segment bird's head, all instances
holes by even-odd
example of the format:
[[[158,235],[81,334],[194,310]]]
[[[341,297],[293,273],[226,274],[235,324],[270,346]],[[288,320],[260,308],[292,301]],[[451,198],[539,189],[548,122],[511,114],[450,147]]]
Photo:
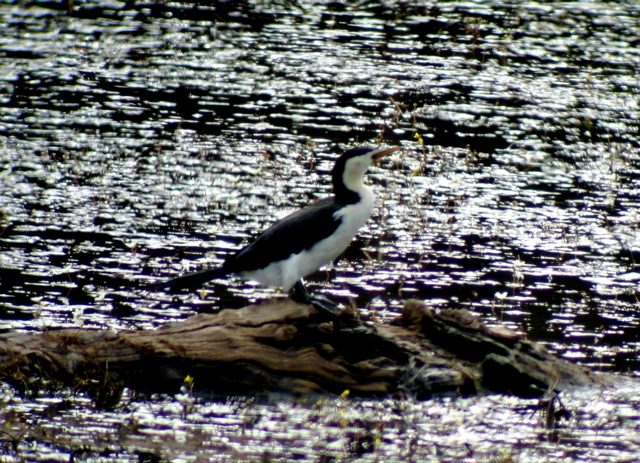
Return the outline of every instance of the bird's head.
[[[349,149],[342,154],[337,160],[332,172],[333,184],[336,195],[340,195],[344,192],[351,192],[356,193],[363,187],[362,182],[362,178],[373,161],[397,151],[400,147],[389,147],[378,148],[366,146],[362,146]]]
[[[362,146],[358,147],[351,148],[345,151],[339,159],[369,159],[369,161],[379,159],[400,149],[397,147],[381,147]]]

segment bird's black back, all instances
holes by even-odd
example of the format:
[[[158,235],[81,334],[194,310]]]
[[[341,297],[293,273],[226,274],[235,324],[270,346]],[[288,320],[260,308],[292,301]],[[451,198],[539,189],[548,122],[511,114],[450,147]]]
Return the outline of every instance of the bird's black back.
[[[319,201],[289,215],[277,222],[265,231],[252,243],[227,259],[223,267],[227,271],[235,273],[258,270],[266,267],[271,263],[283,260],[294,254],[310,249],[313,245],[332,234],[341,223],[341,218],[334,218],[334,213],[340,209],[340,205],[336,203],[332,196]]]

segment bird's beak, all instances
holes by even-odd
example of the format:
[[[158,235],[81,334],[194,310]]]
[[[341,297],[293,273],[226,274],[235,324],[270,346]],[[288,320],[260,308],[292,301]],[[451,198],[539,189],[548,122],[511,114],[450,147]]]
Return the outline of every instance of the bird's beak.
[[[377,160],[394,152],[400,149],[400,147],[393,147],[389,148],[381,148],[377,149],[372,152],[372,158],[373,160]]]

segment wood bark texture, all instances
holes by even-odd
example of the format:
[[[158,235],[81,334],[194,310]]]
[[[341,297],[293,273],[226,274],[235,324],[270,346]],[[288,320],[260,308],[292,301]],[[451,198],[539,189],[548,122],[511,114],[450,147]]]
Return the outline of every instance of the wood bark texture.
[[[285,299],[237,309],[223,310],[216,314],[200,314],[155,330],[114,332],[88,329],[65,329],[34,333],[9,333],[0,335],[0,377],[26,393],[45,387],[68,386],[89,391],[106,406],[118,398],[123,386],[146,391],[175,392],[186,386],[193,391],[214,395],[288,393],[294,394],[325,393],[376,396],[407,394],[422,398],[442,393],[469,394],[484,392],[501,392],[533,397],[575,386],[605,386],[607,380],[586,369],[552,355],[543,347],[507,329],[488,327],[467,310],[432,310],[419,301],[407,300],[402,316],[390,323],[362,323],[352,312],[333,317],[315,308]]]

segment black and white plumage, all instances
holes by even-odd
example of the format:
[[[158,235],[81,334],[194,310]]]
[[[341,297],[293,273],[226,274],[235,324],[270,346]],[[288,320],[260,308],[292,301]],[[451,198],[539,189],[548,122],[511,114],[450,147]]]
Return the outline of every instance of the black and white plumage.
[[[161,287],[181,288],[198,286],[210,280],[231,274],[235,274],[266,286],[278,287],[287,292],[291,291],[294,299],[303,302],[310,302],[332,312],[333,308],[320,299],[310,297],[303,285],[302,279],[318,270],[322,266],[335,260],[344,252],[359,230],[371,216],[374,203],[373,191],[361,181],[373,161],[396,151],[398,147],[386,148],[359,147],[348,150],[338,158],[332,171],[332,179],[334,195],[311,204],[281,219],[266,230],[252,243],[227,258],[222,266],[186,275],[155,285]]]

